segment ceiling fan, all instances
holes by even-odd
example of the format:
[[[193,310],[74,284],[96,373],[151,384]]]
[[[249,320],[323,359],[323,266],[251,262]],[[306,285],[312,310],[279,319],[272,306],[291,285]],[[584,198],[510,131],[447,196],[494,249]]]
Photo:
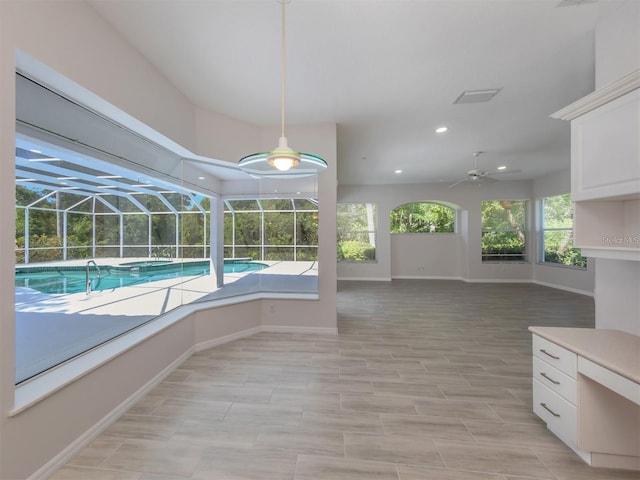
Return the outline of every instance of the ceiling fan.
[[[466,177],[450,185],[450,188],[465,182],[476,183],[478,184],[483,183],[491,183],[498,181],[492,176],[507,173],[519,173],[521,170],[501,170],[493,172],[487,172],[478,168],[478,160],[479,156],[486,152],[479,151],[473,152],[474,162],[474,168],[466,172]]]

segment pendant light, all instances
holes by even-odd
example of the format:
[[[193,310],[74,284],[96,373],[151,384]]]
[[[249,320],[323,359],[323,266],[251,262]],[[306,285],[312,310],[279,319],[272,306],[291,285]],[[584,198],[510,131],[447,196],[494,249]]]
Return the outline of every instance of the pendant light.
[[[256,177],[300,177],[314,175],[327,168],[327,162],[322,158],[315,155],[295,151],[289,147],[285,133],[286,62],[285,57],[285,5],[289,0],[279,0],[282,6],[281,59],[281,134],[277,147],[270,151],[257,153],[243,157],[237,165],[242,170]]]

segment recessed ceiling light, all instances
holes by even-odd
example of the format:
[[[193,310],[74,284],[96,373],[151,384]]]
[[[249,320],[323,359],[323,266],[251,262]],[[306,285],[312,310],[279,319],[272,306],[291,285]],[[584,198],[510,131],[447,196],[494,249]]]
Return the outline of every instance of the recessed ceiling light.
[[[503,165],[496,168],[499,170],[505,170],[507,167]]]
[[[199,176],[198,178],[199,180],[203,180],[206,178],[203,176]]]
[[[444,126],[443,126],[436,128],[435,132],[441,134],[448,131],[448,127]]]
[[[401,169],[397,169],[396,171],[395,169],[395,174],[401,174],[402,172],[402,170]]]
[[[582,4],[590,3],[594,3],[597,1],[595,0],[561,0],[556,6],[556,7],[575,6],[579,6]]]

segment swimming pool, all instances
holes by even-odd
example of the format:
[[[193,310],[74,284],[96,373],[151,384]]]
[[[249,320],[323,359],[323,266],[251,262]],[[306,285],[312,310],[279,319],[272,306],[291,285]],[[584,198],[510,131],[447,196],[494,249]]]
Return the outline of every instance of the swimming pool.
[[[154,282],[161,280],[183,277],[210,275],[209,261],[187,261],[183,262],[157,261],[144,261],[123,263],[118,265],[99,265],[99,271],[92,263],[89,270],[92,291],[102,291]],[[15,286],[30,288],[46,294],[66,294],[86,292],[86,266],[38,266],[36,267],[16,267],[15,274]],[[225,260],[224,267],[224,273],[250,272],[260,270],[269,265],[250,261]]]

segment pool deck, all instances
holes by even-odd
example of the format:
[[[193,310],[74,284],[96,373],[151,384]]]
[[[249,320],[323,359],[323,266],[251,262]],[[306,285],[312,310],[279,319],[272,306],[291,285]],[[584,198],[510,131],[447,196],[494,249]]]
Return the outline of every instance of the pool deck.
[[[109,290],[65,294],[45,294],[29,288],[15,287],[16,337],[16,382],[20,382],[135,328],[180,306],[192,303],[209,302],[214,305],[216,301],[259,292],[305,296],[317,294],[317,262],[281,262],[265,261],[267,268],[252,272],[228,273],[224,275],[224,286],[217,289],[214,277],[207,275],[174,278]],[[117,265],[127,262],[150,260],[130,258],[98,259],[98,265]],[[29,265],[34,267],[64,265],[86,266],[86,259],[67,262],[51,262]],[[182,259],[176,259],[173,263],[180,263]]]

